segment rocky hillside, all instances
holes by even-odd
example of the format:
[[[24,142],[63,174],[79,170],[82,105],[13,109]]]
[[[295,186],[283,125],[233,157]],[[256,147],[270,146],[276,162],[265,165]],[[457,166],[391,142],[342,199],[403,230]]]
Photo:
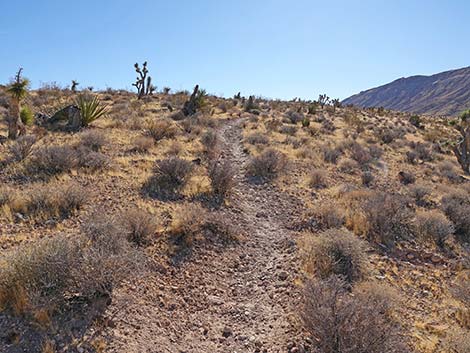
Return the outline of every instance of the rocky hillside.
[[[363,107],[382,107],[395,110],[423,114],[446,115],[455,115],[470,107],[470,67],[448,71],[429,76],[421,76],[421,75],[398,79],[388,84],[361,92],[344,100],[342,104],[351,104]]]

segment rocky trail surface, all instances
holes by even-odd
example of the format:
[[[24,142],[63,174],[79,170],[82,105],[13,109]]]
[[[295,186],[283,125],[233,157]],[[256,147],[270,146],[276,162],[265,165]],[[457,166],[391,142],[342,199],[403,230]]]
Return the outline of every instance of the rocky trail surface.
[[[300,261],[293,233],[285,227],[301,206],[298,200],[277,190],[271,184],[255,184],[245,178],[245,169],[248,159],[242,145],[241,119],[227,121],[219,130],[222,148],[222,158],[230,160],[236,172],[237,185],[228,206],[224,206],[222,211],[245,232],[243,241],[224,247],[214,246],[192,253],[191,258],[176,266],[170,265],[141,280],[137,280],[117,295],[110,309],[110,316],[114,309],[116,314],[106,332],[109,342],[106,351],[115,352],[303,352],[304,346],[300,345],[298,312],[301,301],[300,289],[294,282],[299,275]]]

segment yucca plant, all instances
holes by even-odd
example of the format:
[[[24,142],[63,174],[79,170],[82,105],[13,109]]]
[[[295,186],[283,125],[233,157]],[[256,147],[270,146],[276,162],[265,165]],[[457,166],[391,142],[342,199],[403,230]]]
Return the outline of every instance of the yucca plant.
[[[25,134],[25,128],[20,118],[21,105],[21,101],[26,97],[28,90],[29,83],[30,83],[28,79],[21,76],[23,68],[20,68],[12,81],[7,88],[7,91],[11,96],[10,115],[8,119],[8,137],[11,139],[16,139],[19,134]]]
[[[107,113],[107,105],[102,105],[100,101],[97,96],[89,94],[80,94],[75,101],[75,103],[79,108],[81,113],[82,121],[82,126],[85,127],[94,121],[106,115]]]

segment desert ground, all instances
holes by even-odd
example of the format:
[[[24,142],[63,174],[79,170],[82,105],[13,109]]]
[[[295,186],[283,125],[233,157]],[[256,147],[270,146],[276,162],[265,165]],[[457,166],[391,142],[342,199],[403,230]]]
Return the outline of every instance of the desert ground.
[[[469,281],[470,185],[452,150],[461,137],[455,126],[461,123],[457,118],[418,116],[375,108],[366,109],[301,100],[284,101],[255,97],[223,98],[201,93],[195,114],[181,114],[191,92],[156,92],[140,98],[128,91],[77,92],[52,86],[30,91],[22,104],[36,113],[50,114],[71,103],[81,94],[94,95],[106,109],[105,115],[74,132],[26,121],[26,133],[15,140],[0,139],[0,352],[188,352],[277,352],[372,353],[377,352],[470,353],[470,286]],[[0,116],[8,116],[8,94],[0,88]],[[7,125],[3,121],[0,131],[6,137]]]

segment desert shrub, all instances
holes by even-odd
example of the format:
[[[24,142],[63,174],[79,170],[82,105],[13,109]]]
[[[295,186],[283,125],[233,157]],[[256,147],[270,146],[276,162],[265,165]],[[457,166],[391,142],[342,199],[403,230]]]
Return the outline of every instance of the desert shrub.
[[[169,234],[172,240],[176,245],[186,247],[184,248],[191,246],[196,236],[202,232],[207,216],[206,212],[202,209],[194,204],[186,204],[176,211],[169,229]]]
[[[317,280],[309,282],[305,288],[305,303],[302,315],[305,326],[310,334],[315,345],[319,352],[326,353],[404,353],[409,351],[405,346],[397,328],[391,319],[377,310],[374,302],[369,302],[362,296],[353,296],[345,288],[345,284],[342,280],[332,276],[327,280],[321,281]]]
[[[369,171],[364,171],[361,176],[361,181],[364,186],[370,186],[374,180],[375,179],[373,173]]]
[[[463,241],[470,242],[470,197],[467,192],[462,189],[457,189],[442,197],[441,202],[441,206],[443,211],[448,218],[453,222],[455,226],[456,233]]]
[[[31,109],[27,106],[23,106],[20,111],[20,118],[24,125],[30,126],[33,125],[34,121],[34,115]]]
[[[135,278],[139,270],[143,269],[145,261],[141,253],[134,249],[128,241],[126,232],[122,229],[121,222],[110,216],[95,213],[82,225],[83,241],[88,245],[82,249],[80,265],[75,272],[79,285],[79,293],[83,296],[91,298],[100,295],[110,296],[115,287],[121,283],[125,278],[129,278],[131,275]]]
[[[373,281],[365,281],[357,284],[354,288],[354,294],[362,299],[367,302],[375,306],[376,310],[379,314],[386,315],[389,317],[392,315],[394,310],[400,302],[399,294],[395,289],[385,284],[379,282]]]
[[[247,167],[247,174],[252,177],[257,177],[266,180],[270,180],[275,178],[281,171],[285,165],[285,156],[281,153],[273,149],[268,149],[258,156],[252,158]]]
[[[151,236],[155,233],[156,228],[156,224],[155,217],[149,213],[140,209],[135,208],[127,211],[123,214],[121,220],[122,224],[127,240],[132,243],[138,246],[144,246],[149,244],[151,240]]]
[[[338,166],[338,168],[341,172],[349,174],[353,174],[359,167],[358,163],[355,160],[348,158],[341,160]]]
[[[279,131],[280,133],[292,136],[296,134],[297,130],[297,127],[292,125],[282,125],[279,129]]]
[[[24,135],[17,138],[9,147],[9,151],[14,161],[18,162],[23,160],[27,158],[31,152],[33,146],[36,142],[37,138],[33,135]]]
[[[148,152],[154,145],[154,139],[150,137],[144,136],[138,136],[133,142],[133,150],[139,152]]]
[[[375,144],[373,144],[369,146],[369,153],[373,159],[380,159],[383,154],[383,149],[379,146]]]
[[[214,161],[209,164],[208,172],[211,184],[213,195],[222,200],[229,195],[233,188],[235,180],[235,174],[231,164],[228,160],[222,162]]]
[[[351,283],[359,280],[364,277],[367,268],[366,251],[366,247],[363,241],[348,231],[343,229],[329,229],[310,240],[307,258],[308,265],[318,277],[324,279],[333,275],[342,277],[346,282]]]
[[[202,133],[200,140],[203,146],[206,153],[210,153],[215,151],[217,147],[219,142],[219,138],[215,130],[213,129],[209,129]]]
[[[297,124],[303,120],[304,119],[304,115],[294,110],[290,110],[286,112],[285,115],[289,121],[293,124]]]
[[[48,176],[68,172],[76,166],[78,156],[75,150],[71,146],[47,146],[36,149],[29,159],[27,166],[28,172],[32,174],[42,174]]]
[[[413,184],[416,180],[415,176],[412,173],[404,171],[400,171],[398,174],[399,181],[403,184],[406,185]]]
[[[327,185],[327,173],[325,170],[321,169],[316,169],[312,171],[311,171],[309,176],[309,180],[308,183],[310,187],[318,189],[321,188],[325,188]]]
[[[159,141],[165,138],[171,139],[175,137],[177,132],[176,128],[171,121],[165,120],[156,120],[149,123],[146,129],[146,131],[155,141]]]
[[[353,191],[345,196],[345,201],[348,205],[346,212],[346,225],[356,233],[365,235],[368,240],[376,242],[390,248],[394,246],[397,240],[404,239],[408,237],[410,233],[409,227],[412,216],[412,212],[408,207],[406,199],[401,195],[375,191]]]
[[[329,163],[336,164],[336,163],[338,159],[342,154],[342,150],[338,147],[336,147],[328,145],[322,145],[320,149],[324,160]]]
[[[152,196],[169,196],[175,193],[185,186],[193,170],[193,165],[189,161],[176,157],[171,157],[157,162],[152,175],[148,180],[144,186],[144,189]]]
[[[339,228],[343,226],[345,222],[345,214],[344,209],[335,202],[326,202],[318,203],[313,209],[308,212],[307,216],[307,220],[304,224],[302,228],[308,228],[312,230],[323,230],[331,228]]]
[[[86,201],[87,197],[84,189],[75,183],[71,183],[66,185],[50,184],[33,186],[28,190],[14,196],[9,203],[9,207],[14,213],[23,215],[38,221],[44,221],[52,219],[64,219],[69,217],[79,210]]]
[[[103,170],[111,168],[112,163],[108,156],[100,152],[96,152],[91,150],[85,149],[80,149],[76,152],[77,154],[77,166],[86,170],[94,172],[96,171]]]
[[[351,147],[350,150],[350,154],[351,158],[357,162],[360,166],[365,166],[369,163],[371,162],[372,158],[371,154],[362,146],[358,143],[354,143]]]
[[[57,236],[51,239],[47,238],[36,241],[30,244],[22,245],[11,251],[1,255],[0,262],[0,306],[6,309],[11,309],[18,315],[37,306],[46,306],[62,302],[66,291],[73,286],[73,271],[78,268],[80,250],[78,242],[66,238],[62,236]]]
[[[410,185],[408,188],[408,193],[411,198],[413,198],[417,206],[423,207],[428,206],[430,202],[429,198],[431,194],[431,190],[428,186],[420,184],[416,184],[414,185]]]
[[[324,133],[329,134],[333,133],[336,129],[336,127],[332,120],[326,119],[324,119],[321,123],[321,131]]]
[[[104,145],[105,145],[109,142],[108,141],[104,133],[98,130],[87,130],[81,133],[80,134],[80,145],[90,149],[96,152],[100,151]]]
[[[413,151],[415,152],[418,159],[424,161],[432,161],[434,158],[431,144],[427,143],[421,143],[419,142],[414,145]]]
[[[255,132],[246,137],[245,140],[248,143],[254,145],[265,145],[269,143],[269,139],[266,135],[259,132]]]
[[[414,224],[416,233],[421,239],[434,242],[438,247],[443,247],[446,239],[454,233],[454,227],[451,221],[450,221],[441,213],[435,210],[430,211],[417,213]]]
[[[440,176],[447,179],[452,182],[457,182],[461,179],[454,164],[449,161],[444,161],[440,163],[437,165]]]
[[[410,164],[414,165],[417,164],[418,160],[418,156],[416,152],[412,151],[407,151],[406,154],[406,161]]]
[[[470,286],[469,275],[467,272],[467,275],[464,275],[458,278],[458,279],[452,288],[452,293],[455,298],[464,304],[464,306],[468,309],[470,309]]]

